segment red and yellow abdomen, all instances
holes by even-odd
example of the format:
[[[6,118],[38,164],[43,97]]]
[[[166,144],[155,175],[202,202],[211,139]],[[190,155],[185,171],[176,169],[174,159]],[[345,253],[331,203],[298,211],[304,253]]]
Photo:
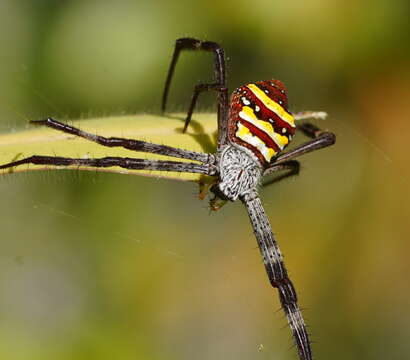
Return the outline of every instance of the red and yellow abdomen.
[[[293,116],[288,112],[286,90],[283,84],[277,80],[270,80],[253,83],[240,87],[234,91],[232,95],[229,116],[228,134],[230,141],[234,142],[251,150],[265,166],[272,160],[271,159],[283,150],[287,146],[295,132],[296,128]]]

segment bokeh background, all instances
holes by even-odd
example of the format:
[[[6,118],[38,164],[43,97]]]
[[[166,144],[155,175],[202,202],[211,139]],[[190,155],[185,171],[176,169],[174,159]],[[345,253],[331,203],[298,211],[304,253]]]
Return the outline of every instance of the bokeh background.
[[[297,289],[313,339],[316,359],[408,359],[410,355],[410,255],[409,226],[410,172],[407,159],[410,130],[409,0],[338,1],[334,0],[288,1],[265,0],[185,1],[0,0],[0,131],[5,133],[26,127],[27,121],[51,115],[62,120],[159,111],[161,91],[176,37],[189,36],[221,42],[228,56],[229,85],[231,89],[249,81],[277,78],[287,83],[292,110],[326,110],[331,116],[317,125],[337,133],[337,145],[302,158],[301,175],[265,189],[262,196]],[[246,214],[241,204],[229,204],[217,213],[210,214],[206,203],[197,199],[197,184],[121,175],[52,171],[0,177],[0,358],[9,360],[56,359],[297,359],[276,293],[269,287]],[[185,52],[178,67],[170,98],[171,110],[186,110],[194,84],[212,78],[212,55]],[[215,95],[209,93],[200,98],[201,110],[214,111]]]

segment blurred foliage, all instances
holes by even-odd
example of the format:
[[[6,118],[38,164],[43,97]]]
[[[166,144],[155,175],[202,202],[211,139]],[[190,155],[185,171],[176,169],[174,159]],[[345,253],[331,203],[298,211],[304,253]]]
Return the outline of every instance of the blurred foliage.
[[[314,350],[317,359],[406,359],[410,356],[409,271],[410,172],[408,167],[407,148],[410,124],[409,0],[309,1],[244,0],[188,1],[1,0],[0,5],[0,132],[8,133],[26,125],[28,120],[51,116],[63,120],[158,111],[164,81],[175,39],[184,35],[221,42],[228,56],[228,80],[231,89],[249,81],[277,78],[287,83],[292,110],[326,110],[331,116],[319,125],[337,133],[337,145],[302,159],[302,175],[263,190],[263,198],[295,284],[315,341]],[[196,199],[197,187],[192,184],[113,174],[50,171],[14,175],[0,178],[1,249],[0,256],[0,358],[8,359],[204,359],[295,359],[285,319],[281,318],[277,296],[269,287],[244,209],[240,204],[230,204],[210,216],[206,204]],[[170,111],[186,111],[193,86],[212,77],[212,58],[210,54],[183,53],[171,92]],[[206,94],[199,100],[202,110],[214,111],[215,94]]]

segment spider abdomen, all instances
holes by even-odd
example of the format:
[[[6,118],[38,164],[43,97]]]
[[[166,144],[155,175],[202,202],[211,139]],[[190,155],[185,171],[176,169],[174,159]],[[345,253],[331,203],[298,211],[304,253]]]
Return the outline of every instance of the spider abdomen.
[[[228,134],[230,141],[238,144],[252,151],[265,166],[279,153],[287,146],[295,132],[296,127],[293,117],[288,110],[286,90],[283,84],[277,80],[270,80],[253,83],[242,86],[235,90],[232,95],[229,116]]]

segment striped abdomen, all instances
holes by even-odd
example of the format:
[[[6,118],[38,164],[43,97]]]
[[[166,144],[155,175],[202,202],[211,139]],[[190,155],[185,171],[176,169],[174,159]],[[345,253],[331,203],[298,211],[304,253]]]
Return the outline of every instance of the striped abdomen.
[[[229,139],[234,142],[251,150],[265,166],[275,156],[287,146],[295,132],[296,127],[293,116],[289,112],[287,106],[287,97],[284,85],[279,80],[272,80],[258,82],[239,87],[232,93],[229,117]]]

